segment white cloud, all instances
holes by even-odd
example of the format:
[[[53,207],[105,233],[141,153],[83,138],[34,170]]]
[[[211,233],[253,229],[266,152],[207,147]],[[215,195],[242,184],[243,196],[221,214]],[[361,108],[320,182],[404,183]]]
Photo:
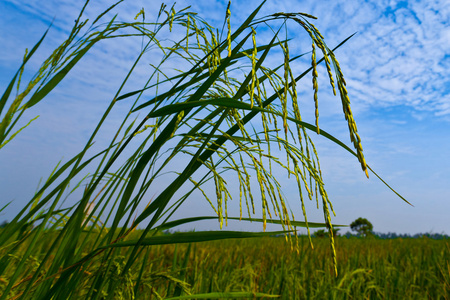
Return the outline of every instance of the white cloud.
[[[450,86],[450,70],[444,66],[448,64],[448,57],[450,53],[448,27],[448,9],[449,5],[443,2],[409,2],[407,7],[384,7],[378,10],[379,15],[378,20],[368,19],[367,26],[355,39],[351,46],[346,49],[345,65],[355,65],[360,71],[356,73],[352,70],[347,73],[351,83],[349,89],[354,99],[369,102],[371,106],[386,105],[405,105],[410,106],[417,110],[431,110],[437,115],[444,115],[449,113],[447,104],[450,100],[447,94]]]

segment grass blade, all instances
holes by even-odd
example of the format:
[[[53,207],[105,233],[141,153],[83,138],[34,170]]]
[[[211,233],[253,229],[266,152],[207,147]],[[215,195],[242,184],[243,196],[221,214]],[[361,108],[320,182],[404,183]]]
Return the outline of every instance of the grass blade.
[[[22,63],[22,64],[18,70],[0,99],[0,116],[6,103],[8,98],[9,98],[11,92],[17,77],[22,69],[23,69],[25,65],[34,53],[37,50],[47,34],[49,30],[51,25],[50,25],[41,38],[32,49],[25,58]]]
[[[162,236],[155,236],[147,238],[119,242],[112,244],[100,247],[97,249],[104,249],[122,247],[134,247],[156,245],[185,243],[200,242],[216,240],[227,239],[253,238],[255,237],[272,236],[284,234],[291,232],[292,231],[254,232],[230,231],[224,231],[210,231],[188,232],[180,232]]]

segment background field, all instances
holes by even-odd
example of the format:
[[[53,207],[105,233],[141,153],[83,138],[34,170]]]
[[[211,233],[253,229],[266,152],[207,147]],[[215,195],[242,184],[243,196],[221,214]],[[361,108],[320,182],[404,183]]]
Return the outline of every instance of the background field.
[[[113,296],[117,299],[131,299],[132,295],[139,299],[159,299],[158,295],[163,298],[167,295],[180,295],[209,293],[219,291],[224,292],[250,292],[280,295],[285,299],[449,299],[450,289],[450,247],[448,239],[436,240],[427,238],[405,239],[348,238],[340,237],[336,239],[337,258],[339,275],[335,278],[330,257],[329,240],[320,238],[313,238],[314,250],[310,246],[307,236],[301,236],[299,240],[300,250],[298,254],[283,237],[259,238],[172,245],[162,245],[147,247],[143,249],[136,264],[130,270],[125,280],[115,283],[122,285],[120,293]],[[31,275],[46,252],[49,242],[44,239],[40,245],[41,252],[30,257],[27,270],[21,275],[22,279],[13,290],[13,294],[19,295],[27,283],[27,276]],[[76,294],[81,297],[87,294],[91,286],[90,278],[103,270],[98,261],[84,269],[84,286],[78,286]],[[116,254],[109,276],[114,277],[114,272],[119,271],[124,265],[127,248],[121,248]],[[0,292],[8,283],[2,276],[0,286]],[[141,281],[139,286],[132,285],[140,275]],[[104,289],[104,295],[108,295],[108,285]],[[17,252],[18,260],[20,256],[22,250]]]

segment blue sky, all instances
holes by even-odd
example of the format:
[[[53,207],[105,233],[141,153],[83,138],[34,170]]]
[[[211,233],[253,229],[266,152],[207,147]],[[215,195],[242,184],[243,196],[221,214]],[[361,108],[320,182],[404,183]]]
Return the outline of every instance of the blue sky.
[[[372,175],[369,181],[362,172],[356,159],[327,141],[315,137],[328,193],[337,215],[332,221],[338,224],[348,224],[360,216],[369,219],[377,232],[417,233],[421,232],[450,233],[449,211],[450,207],[450,83],[450,4],[447,0],[433,1],[308,1],[267,1],[261,12],[265,15],[277,12],[306,12],[319,18],[314,23],[323,34],[328,45],[332,47],[353,33],[358,33],[336,53],[346,79],[353,110],[368,164],[415,207],[408,206]],[[0,220],[9,219],[26,203],[36,189],[40,178],[48,175],[59,160],[69,159],[80,150],[139,51],[140,42],[109,41],[98,45],[45,100],[24,115],[24,121],[40,114],[36,121],[0,151],[0,200],[2,204],[14,200],[12,206],[0,214]],[[30,63],[31,75],[40,64],[67,35],[82,5],[80,1],[19,1],[5,0],[0,2],[0,89],[2,93],[19,66],[26,47],[30,48],[37,42],[54,17],[54,24],[43,46]],[[324,79],[319,84],[320,127],[350,145],[348,134],[339,99],[331,96]],[[191,9],[213,25],[221,27],[227,1],[206,1],[176,1],[178,9],[191,5]],[[155,14],[160,5],[150,6],[147,1],[124,1],[115,10],[120,19],[131,21],[143,6],[148,16]],[[258,5],[260,1],[232,1],[232,23],[235,27]],[[304,118],[312,121],[313,111],[310,78],[301,92]],[[211,214],[205,201],[194,201],[182,211],[189,215],[196,215],[201,208],[204,215]],[[108,1],[91,1],[85,16],[94,17],[107,6]],[[308,37],[302,34],[292,47],[295,51],[310,52]],[[312,205],[308,209],[309,221],[322,221],[323,213]],[[119,111],[114,113],[106,126],[105,141],[108,133],[121,120]],[[248,225],[232,224],[229,229],[244,229]],[[198,229],[212,229],[215,225],[198,224]],[[325,78],[326,70],[322,68],[319,72],[319,78]],[[145,74],[145,68],[140,68],[137,74]],[[298,206],[298,202],[290,201],[292,207]],[[290,196],[289,187],[284,194]],[[307,66],[306,60],[299,68]]]

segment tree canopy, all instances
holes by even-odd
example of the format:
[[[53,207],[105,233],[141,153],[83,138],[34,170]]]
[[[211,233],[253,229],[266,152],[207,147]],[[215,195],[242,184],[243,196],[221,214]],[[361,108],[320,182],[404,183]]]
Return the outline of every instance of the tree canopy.
[[[357,219],[350,224],[350,227],[352,231],[356,231],[359,235],[364,236],[368,236],[372,234],[373,230],[373,225],[365,218],[361,218],[361,217]]]

